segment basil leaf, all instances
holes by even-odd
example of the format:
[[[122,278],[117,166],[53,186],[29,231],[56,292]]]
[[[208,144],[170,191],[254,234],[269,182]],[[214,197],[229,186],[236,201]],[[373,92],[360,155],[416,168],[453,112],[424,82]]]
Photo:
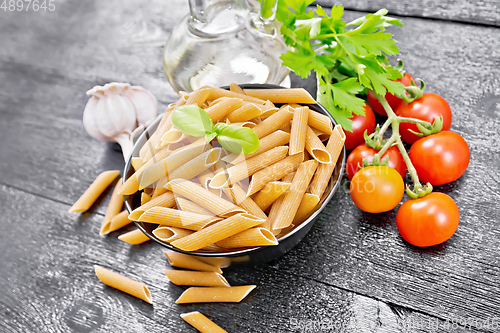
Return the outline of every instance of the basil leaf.
[[[212,121],[208,115],[205,110],[195,105],[187,105],[176,108],[173,112],[172,117],[172,124],[179,130],[185,134],[197,137],[201,137],[213,132],[213,125]]]
[[[239,154],[249,154],[255,152],[259,147],[260,143],[258,138],[251,128],[238,126],[234,125],[228,125],[223,123],[219,123],[215,125],[215,130],[217,133],[217,138],[222,147],[232,152]]]

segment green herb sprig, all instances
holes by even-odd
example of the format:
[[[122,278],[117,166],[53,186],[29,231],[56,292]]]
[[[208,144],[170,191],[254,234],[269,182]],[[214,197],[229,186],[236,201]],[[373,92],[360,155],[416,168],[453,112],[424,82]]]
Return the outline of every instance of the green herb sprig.
[[[173,112],[172,117],[172,124],[179,130],[185,134],[197,137],[205,137],[208,143],[216,138],[222,147],[232,152],[239,154],[250,154],[256,151],[259,147],[260,143],[258,138],[251,128],[244,127],[222,123],[218,123],[214,126],[212,121],[205,110],[195,105],[187,105],[176,108]]]
[[[283,64],[305,79],[312,71],[316,71],[318,87],[317,95],[319,101],[345,130],[352,130],[352,122],[349,118],[356,114],[364,114],[364,100],[358,96],[369,89],[380,95],[384,95],[388,91],[398,96],[404,96],[404,85],[393,81],[403,76],[401,72],[388,64],[387,56],[400,53],[392,34],[385,32],[386,28],[393,25],[402,26],[401,22],[397,19],[386,16],[388,10],[382,9],[373,14],[369,14],[347,23],[343,20],[344,9],[341,5],[332,7],[330,16],[319,4],[315,10],[306,9],[313,1],[309,0],[278,0],[277,18],[282,24],[280,31],[287,45],[293,48],[280,56]]]

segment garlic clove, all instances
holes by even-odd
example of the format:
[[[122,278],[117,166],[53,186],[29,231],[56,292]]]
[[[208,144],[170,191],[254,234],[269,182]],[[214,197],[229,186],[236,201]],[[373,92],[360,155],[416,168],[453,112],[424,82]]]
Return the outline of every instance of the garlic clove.
[[[134,104],[136,112],[136,118],[139,125],[144,125],[152,119],[158,115],[157,99],[152,93],[145,89],[139,86],[133,86],[127,91],[126,95],[132,102]]]
[[[93,137],[100,141],[113,141],[113,139],[102,134],[97,125],[95,113],[99,99],[93,95],[89,100],[84,110],[83,117],[83,124],[86,131]]]

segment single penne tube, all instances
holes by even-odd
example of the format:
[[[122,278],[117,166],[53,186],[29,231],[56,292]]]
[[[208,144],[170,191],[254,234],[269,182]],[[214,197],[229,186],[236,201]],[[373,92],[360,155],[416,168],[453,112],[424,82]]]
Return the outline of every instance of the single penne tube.
[[[311,213],[318,204],[320,200],[320,199],[317,195],[309,193],[305,193],[300,203],[295,216],[292,223],[296,226],[303,222]]]
[[[256,104],[249,103],[241,106],[227,115],[227,118],[231,123],[244,122],[248,121],[256,117],[258,117],[262,114],[262,110],[255,105]]]
[[[173,284],[180,285],[189,286],[212,287],[230,287],[230,285],[224,277],[220,273],[214,272],[189,271],[181,270],[169,270],[165,269],[163,272]]]
[[[127,217],[129,216],[128,211],[124,210],[111,219],[108,224],[104,226],[101,230],[100,234],[102,235],[109,234],[109,233],[117,230],[131,223],[133,221]]]
[[[211,216],[214,214],[213,213],[199,205],[191,201],[181,197],[176,197],[176,201],[178,209],[188,212],[196,213],[198,214]]]
[[[235,184],[230,188],[223,189],[224,193],[232,200],[232,202],[241,207],[251,214],[257,217],[262,219],[267,220],[267,215],[263,211],[251,198],[246,196],[246,193],[239,185]]]
[[[266,136],[259,140],[260,142],[259,148],[254,153],[248,154],[240,154],[232,153],[222,158],[222,160],[228,162],[232,164],[237,164],[247,160],[252,157],[263,153],[279,146],[283,146],[289,143],[290,139],[290,134],[280,130],[279,130]]]
[[[279,146],[261,154],[252,157],[240,163],[234,165],[216,174],[210,181],[209,186],[212,188],[219,189],[227,187],[241,180],[249,177],[255,173],[285,158],[288,150],[288,146]]]
[[[289,155],[294,155],[303,152],[305,147],[306,137],[308,126],[307,121],[308,119],[309,109],[306,107],[295,108],[290,134]]]
[[[332,122],[329,117],[325,115],[310,109],[309,110],[308,121],[308,125],[312,128],[316,129],[328,135],[330,135],[332,131]]]
[[[222,274],[221,268],[197,259],[197,257],[173,251],[165,251],[164,254],[165,254],[170,265],[174,267],[182,268],[199,271],[203,271],[216,272]]]
[[[204,215],[168,208],[155,206],[150,208],[141,215],[137,220],[141,222],[153,223],[162,225],[188,229],[191,230],[199,230],[209,225],[221,220],[221,218],[215,217],[212,215]]]
[[[196,203],[212,212],[216,215],[223,217],[227,217],[239,213],[245,212],[245,210],[222,198],[212,193],[206,189],[190,181],[182,179],[172,179],[167,185],[174,193],[182,196]]]
[[[185,149],[181,148],[171,154],[161,161],[157,162],[145,169],[140,178],[139,183],[139,190],[144,188],[150,185],[156,181],[172,172],[177,168],[187,163],[205,151],[209,146],[205,144],[201,144],[197,141],[189,145],[189,148]]]
[[[318,104],[312,97],[305,89],[301,88],[291,88],[289,89],[244,89],[244,93],[249,96],[252,96],[264,100],[268,100],[274,103],[280,104],[289,103]]]
[[[273,230],[272,229],[271,223],[276,217],[278,212],[279,212],[285,196],[286,192],[283,193],[283,194],[276,199],[272,205],[269,213],[269,217],[263,227],[271,231],[275,236],[279,234],[281,229]],[[290,186],[295,174],[294,172],[286,175],[282,180],[282,182],[286,183],[290,183]]]
[[[324,192],[327,187],[332,175],[336,165],[337,161],[344,146],[345,138],[345,134],[340,125],[336,125],[332,133],[326,147],[332,158],[332,163],[328,164],[320,164],[313,179],[311,183],[310,190],[311,193],[321,198]]]
[[[221,148],[217,147],[209,150],[197,156],[192,159],[187,163],[177,168],[167,175],[167,179],[184,178],[182,179],[190,180],[200,174],[204,171],[208,169],[212,166],[221,158],[222,152]]]
[[[153,230],[153,234],[159,239],[164,242],[170,243],[171,242],[186,236],[194,232],[194,231],[186,229],[166,226],[160,226]]]
[[[132,167],[133,167],[135,171],[139,170],[143,165],[144,163],[143,159],[139,157],[132,157],[131,160]]]
[[[208,184],[210,179],[212,179],[216,172],[218,172],[225,169],[226,167],[226,162],[221,159],[220,159],[210,168],[197,176],[198,180],[202,185],[205,189],[209,189],[209,188]],[[220,197],[220,192],[219,195]]]
[[[268,246],[277,245],[278,242],[274,235],[266,228],[261,227],[259,228],[253,228],[249,229],[227,238],[217,242],[217,245],[223,248],[238,248],[243,247],[264,246]]]
[[[210,106],[205,110],[214,123],[216,123],[224,118],[229,114],[239,108],[242,104],[243,100],[239,98],[230,98],[223,100],[214,105]]]
[[[165,132],[161,138],[161,145],[162,147],[168,144],[171,144],[180,142],[186,138],[186,135],[182,132],[174,127],[172,127],[166,132]]]
[[[206,88],[209,87],[211,88],[211,92],[208,98],[206,99],[211,100],[215,100],[222,97],[239,98],[245,101],[264,105],[265,104],[265,100],[259,99],[254,97],[239,93],[219,88],[212,87],[210,86],[206,86],[202,88]]]
[[[190,235],[175,241],[170,244],[184,251],[196,251],[206,246],[217,242],[249,228],[263,224],[265,220],[246,213],[239,213],[241,214],[234,215],[226,219],[213,224]]]
[[[321,131],[311,127],[316,136],[323,142],[328,140],[330,136],[331,135],[321,132]]]
[[[174,194],[170,191],[166,190],[167,192],[153,199],[147,203],[133,210],[129,216],[129,219],[133,220],[137,220],[144,212],[151,208],[156,206],[161,207],[172,208],[175,204],[175,199]]]
[[[142,244],[143,243],[150,240],[150,238],[146,235],[139,229],[136,229],[129,232],[123,234],[118,237],[118,239],[127,243],[134,245]]]
[[[189,324],[202,333],[229,333],[223,329],[208,318],[199,312],[197,311],[188,313],[184,313],[179,316],[183,319]]]
[[[324,145],[309,126],[307,127],[306,136],[305,147],[311,156],[320,163],[332,163],[332,158],[330,154]]]
[[[152,199],[150,195],[149,196],[146,192],[142,192],[141,195],[141,205],[143,205],[150,201]]]
[[[230,86],[230,91],[233,92],[241,94],[244,94],[244,92],[242,88],[237,84],[235,83],[231,83]]]
[[[220,302],[239,302],[245,298],[257,285],[246,285],[248,286],[224,287],[191,287],[186,290],[176,301],[177,304],[190,303]]]
[[[102,222],[100,230],[100,235],[104,234],[103,233],[103,228],[109,224],[112,218],[119,214],[122,210],[123,205],[124,201],[123,196],[119,193],[121,192],[122,180],[120,177],[113,191],[111,197],[107,210]]]
[[[116,178],[121,172],[117,170],[111,170],[109,171],[102,172],[82,195],[73,205],[69,210],[69,213],[78,212],[83,212],[88,210],[94,203],[97,199]]]
[[[120,290],[144,301],[152,305],[152,300],[151,295],[147,287],[142,283],[109,270],[97,265],[94,265],[95,273],[99,280],[106,285],[116,289]]]
[[[253,198],[254,201],[261,210],[264,211],[269,207],[290,187],[291,183],[287,183],[279,181],[273,181],[266,184],[263,189],[258,192]]]
[[[285,124],[291,121],[293,117],[293,110],[289,106],[285,106],[275,113],[260,123],[252,129],[259,139],[268,135],[276,131]]]
[[[210,265],[221,268],[225,268],[230,266],[231,264],[231,259],[227,257],[199,257],[198,259]]]
[[[278,180],[282,178],[288,174],[295,171],[303,160],[303,154],[298,154],[289,156],[253,174],[247,193],[247,196],[250,196],[255,193],[259,191],[265,187],[267,183]]]
[[[188,98],[187,99],[185,104],[188,105],[196,105],[200,107],[202,107],[202,106],[210,95],[211,91],[211,88],[206,87],[208,88],[202,88],[197,90],[190,93]]]
[[[318,163],[316,160],[310,160],[305,162],[301,163],[294,176],[289,190],[284,195],[283,200],[276,215],[271,218],[270,215],[271,228],[275,230],[285,228],[291,225],[304,195],[317,167]]]
[[[271,101],[267,100],[265,104],[263,105],[257,105],[257,107],[261,108],[262,112],[262,113],[260,116],[260,118],[265,119],[269,117],[275,113],[279,110]]]

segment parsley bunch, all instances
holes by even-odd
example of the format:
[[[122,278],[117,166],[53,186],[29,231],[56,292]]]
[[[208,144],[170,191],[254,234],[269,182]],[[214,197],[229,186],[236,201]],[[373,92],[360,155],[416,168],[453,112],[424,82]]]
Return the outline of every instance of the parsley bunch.
[[[365,101],[358,96],[369,89],[380,95],[385,95],[386,91],[402,97],[404,85],[394,80],[403,77],[399,70],[389,65],[387,56],[400,53],[391,33],[384,32],[386,28],[393,25],[403,26],[399,20],[386,16],[388,10],[382,9],[373,14],[369,14],[346,24],[342,18],[344,11],[343,6],[334,6],[329,16],[319,4],[315,10],[308,10],[307,6],[313,2],[309,0],[278,0],[277,18],[282,24],[280,31],[286,42],[292,49],[281,55],[283,64],[305,79],[314,69],[316,73],[318,86],[317,99],[344,129],[352,131],[352,122],[349,118],[356,114],[364,114]]]

